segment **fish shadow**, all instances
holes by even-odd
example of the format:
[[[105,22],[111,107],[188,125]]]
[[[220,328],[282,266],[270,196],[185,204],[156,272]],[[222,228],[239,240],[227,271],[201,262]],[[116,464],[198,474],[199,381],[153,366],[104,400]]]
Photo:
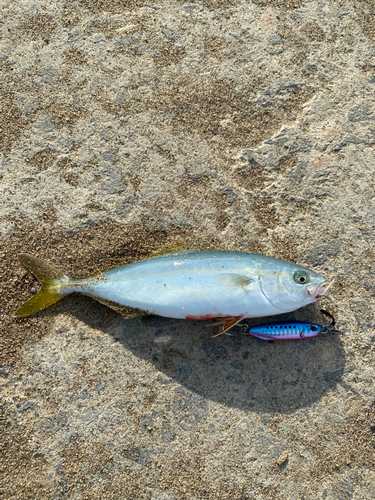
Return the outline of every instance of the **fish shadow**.
[[[154,365],[156,369],[173,379],[190,391],[210,400],[245,411],[288,414],[302,408],[311,406],[328,392],[334,390],[341,381],[345,366],[344,352],[340,335],[322,334],[313,338],[291,341],[264,341],[242,334],[239,328],[234,328],[232,336],[223,335],[212,339],[217,329],[206,327],[203,322],[171,319],[155,316],[147,316],[135,319],[126,320],[106,307],[85,297],[84,304],[69,307],[71,313],[92,328],[98,329],[111,336],[128,351]],[[328,323],[315,308],[309,306],[293,313],[243,321],[250,325],[274,321],[295,320],[316,322],[322,324]]]

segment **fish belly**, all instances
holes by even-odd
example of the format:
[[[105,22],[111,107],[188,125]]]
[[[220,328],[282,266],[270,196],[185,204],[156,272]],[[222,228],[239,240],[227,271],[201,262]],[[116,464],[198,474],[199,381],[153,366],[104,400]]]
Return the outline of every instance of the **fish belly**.
[[[95,278],[77,283],[75,290],[96,297],[165,317],[185,319],[204,319],[239,316],[248,317],[260,317],[281,313],[269,301],[261,291],[257,277],[258,265],[250,259],[246,261],[236,258],[229,258],[222,255],[215,259],[211,253],[206,257],[197,252],[198,257],[194,259],[191,254],[186,258],[178,255],[152,259],[116,268]],[[223,252],[217,254],[229,254]]]

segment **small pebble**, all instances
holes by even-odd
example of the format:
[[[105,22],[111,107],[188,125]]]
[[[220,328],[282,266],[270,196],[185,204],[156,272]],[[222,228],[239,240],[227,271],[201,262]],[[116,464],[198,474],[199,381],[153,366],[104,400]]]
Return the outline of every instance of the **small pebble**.
[[[33,295],[34,294],[37,292],[37,289],[33,287],[33,288],[30,289],[30,291]]]
[[[171,342],[172,338],[172,337],[168,335],[163,335],[165,336],[161,336],[154,339],[154,343],[158,345],[167,344]]]
[[[285,464],[285,463],[288,459],[288,453],[285,451],[283,451],[276,459],[275,461],[278,466]]]

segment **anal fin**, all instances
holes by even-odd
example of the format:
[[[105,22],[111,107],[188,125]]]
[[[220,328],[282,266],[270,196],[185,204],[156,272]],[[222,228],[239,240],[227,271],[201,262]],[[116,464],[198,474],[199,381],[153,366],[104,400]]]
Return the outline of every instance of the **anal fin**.
[[[115,302],[100,298],[87,294],[83,294],[90,297],[104,305],[110,308],[120,315],[125,319],[130,319],[141,316],[148,314],[146,312],[140,309],[134,308],[119,304]]]

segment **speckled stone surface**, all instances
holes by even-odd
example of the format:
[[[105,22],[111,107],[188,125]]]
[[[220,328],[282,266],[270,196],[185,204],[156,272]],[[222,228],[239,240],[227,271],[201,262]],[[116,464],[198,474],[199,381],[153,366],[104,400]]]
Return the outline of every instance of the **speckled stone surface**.
[[[145,3],[137,0],[0,1],[0,151],[1,415],[1,494],[3,499],[234,500],[369,500],[375,497],[374,285],[375,235],[375,5],[373,0],[344,1],[264,0],[212,0]],[[336,280],[328,307],[348,336],[325,336],[293,342],[265,342],[239,334],[211,339],[214,330],[200,323],[151,317],[128,320],[88,298],[74,295],[35,317],[15,321],[11,313],[40,286],[16,259],[19,251],[37,254],[77,277],[149,255],[176,242],[194,248],[253,251],[298,262]],[[327,322],[313,307],[282,317]]]

